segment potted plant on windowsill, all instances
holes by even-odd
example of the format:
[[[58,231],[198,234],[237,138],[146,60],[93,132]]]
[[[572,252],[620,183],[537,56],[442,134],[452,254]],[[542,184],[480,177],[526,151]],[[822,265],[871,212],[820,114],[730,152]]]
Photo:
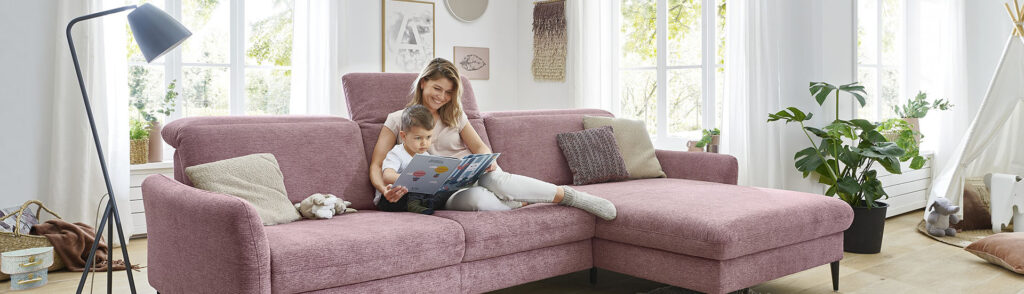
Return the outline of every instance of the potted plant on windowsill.
[[[174,80],[167,86],[167,90],[162,100],[156,101],[154,109],[150,109],[148,99],[144,98],[141,93],[133,93],[132,97],[138,97],[130,103],[138,112],[148,125],[147,128],[149,133],[148,142],[148,151],[147,162],[159,162],[163,161],[163,143],[160,133],[162,128],[161,121],[163,119],[157,117],[158,114],[165,118],[173,112],[175,107],[175,100],[179,93],[175,90],[176,84],[176,80]]]
[[[844,233],[844,250],[848,252],[861,253],[876,253],[880,251],[884,228],[885,212],[888,205],[877,200],[888,197],[876,172],[871,166],[877,163],[890,173],[900,174],[900,157],[905,155],[905,151],[895,143],[889,141],[876,130],[877,125],[862,119],[840,120],[839,115],[839,92],[846,92],[855,98],[862,108],[865,104],[864,95],[866,95],[864,88],[856,83],[837,86],[822,82],[812,82],[808,88],[819,105],[823,105],[831,93],[835,93],[836,118],[830,124],[822,128],[806,126],[805,122],[812,118],[812,113],[806,113],[795,107],[791,107],[769,115],[769,122],[782,120],[788,123],[793,122],[798,123],[812,145],[797,152],[795,166],[806,177],[812,174],[817,175],[819,183],[827,185],[826,196],[836,196],[849,204],[854,210],[854,221]],[[819,138],[817,143],[812,136]]]
[[[914,99],[907,100],[905,104],[901,106],[892,106],[894,113],[908,123],[909,123],[915,133],[914,140],[919,143],[921,138],[919,119],[924,118],[930,109],[947,110],[954,106],[947,101],[940,99],[933,101],[930,104],[927,100],[927,94],[920,91],[919,92]]]
[[[706,148],[706,152],[717,153],[720,140],[720,131],[717,127],[712,129],[706,129],[702,130],[702,138],[695,143],[694,147],[701,148]]]
[[[149,138],[150,132],[145,122],[133,117],[129,119],[130,127],[129,129],[130,133],[130,164],[143,164],[148,162]]]

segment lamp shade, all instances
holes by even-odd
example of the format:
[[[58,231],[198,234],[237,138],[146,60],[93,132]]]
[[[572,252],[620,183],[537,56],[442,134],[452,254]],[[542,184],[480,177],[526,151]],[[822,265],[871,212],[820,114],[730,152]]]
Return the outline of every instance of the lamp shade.
[[[148,63],[168,52],[180,44],[186,39],[191,36],[191,32],[175,19],[158,8],[148,3],[140,6],[132,12],[128,14],[127,18],[135,39],[143,54]]]

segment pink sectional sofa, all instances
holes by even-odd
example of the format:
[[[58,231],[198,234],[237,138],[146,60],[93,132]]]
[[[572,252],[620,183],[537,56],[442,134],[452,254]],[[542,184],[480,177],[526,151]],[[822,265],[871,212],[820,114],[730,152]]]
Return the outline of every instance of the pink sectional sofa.
[[[730,155],[657,150],[656,154],[668,177],[581,186],[577,189],[604,197],[615,203],[619,216],[613,221],[600,220],[580,210],[551,204],[539,204],[504,212],[438,211],[434,216],[374,211],[372,203],[373,191],[367,176],[369,155],[387,113],[404,107],[415,74],[347,74],[343,79],[352,119],[322,116],[214,117],[187,118],[168,123],[161,136],[175,148],[175,180],[157,174],[146,179],[142,186],[148,229],[148,280],[161,293],[479,293],[587,269],[600,268],[709,293],[730,292],[831,262],[833,286],[837,285],[838,260],[842,258],[843,231],[851,224],[853,212],[845,202],[820,195],[736,185],[737,163]],[[240,199],[193,188],[183,172],[185,167],[258,152],[274,153],[280,165],[289,197],[295,203],[315,192],[332,193],[352,202],[361,211],[327,220],[304,220],[265,228],[249,203]],[[471,84],[465,80],[464,107],[470,121],[493,151],[503,153],[498,162],[505,170],[557,184],[571,184],[571,174],[555,140],[555,134],[583,129],[582,115],[612,115],[605,111],[589,109],[479,113]]]

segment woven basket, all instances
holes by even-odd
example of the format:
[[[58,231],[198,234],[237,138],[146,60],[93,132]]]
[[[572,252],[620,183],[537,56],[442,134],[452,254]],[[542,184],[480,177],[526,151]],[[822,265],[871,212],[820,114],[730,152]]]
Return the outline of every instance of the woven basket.
[[[145,137],[144,139],[130,140],[130,164],[143,164],[148,163],[149,139]]]
[[[21,234],[20,229],[21,225],[15,225],[13,233],[9,232],[0,232],[0,247],[4,252],[39,247],[51,247],[53,246],[47,238],[43,236],[27,235]],[[29,200],[23,204],[19,210],[0,219],[2,221],[9,217],[16,215],[17,224],[21,223],[22,214],[30,204],[37,204],[39,207],[35,216],[40,217],[40,213],[43,209],[59,219],[62,217],[45,207],[39,200]],[[47,271],[61,270],[65,266],[59,256],[54,255],[54,261]],[[10,279],[10,275],[0,273],[0,281],[4,281]]]

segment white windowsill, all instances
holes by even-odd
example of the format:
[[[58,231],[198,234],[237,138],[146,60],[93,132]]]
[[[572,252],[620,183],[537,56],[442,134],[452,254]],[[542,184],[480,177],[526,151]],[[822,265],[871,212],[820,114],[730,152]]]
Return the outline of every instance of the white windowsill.
[[[148,170],[165,169],[169,169],[173,168],[173,161],[165,161],[163,162],[159,162],[142,164],[130,165],[130,171],[143,171]]]

